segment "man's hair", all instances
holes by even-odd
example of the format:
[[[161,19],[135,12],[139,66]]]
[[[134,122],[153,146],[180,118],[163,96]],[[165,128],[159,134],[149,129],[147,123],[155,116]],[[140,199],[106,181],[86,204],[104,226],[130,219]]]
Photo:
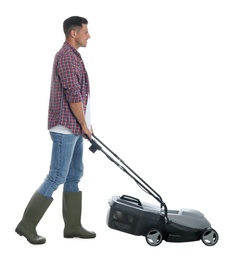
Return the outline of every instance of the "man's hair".
[[[72,30],[76,27],[79,26],[77,27],[82,27],[82,24],[86,24],[87,26],[88,22],[87,19],[82,17],[77,16],[73,16],[71,17],[70,17],[65,20],[64,19],[63,26],[63,30],[66,36],[68,36],[71,30]]]

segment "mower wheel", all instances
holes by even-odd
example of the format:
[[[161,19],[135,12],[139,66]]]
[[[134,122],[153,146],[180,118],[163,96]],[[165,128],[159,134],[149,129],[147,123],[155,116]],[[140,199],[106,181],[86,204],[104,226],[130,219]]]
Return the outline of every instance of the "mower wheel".
[[[162,242],[163,238],[162,233],[156,228],[152,228],[150,229],[146,232],[145,239],[146,237],[146,242],[151,246],[157,246]]]
[[[204,230],[202,234],[202,238],[201,238],[203,243],[207,246],[211,246],[215,245],[218,241],[219,237],[217,232],[213,229],[212,228],[208,228]]]

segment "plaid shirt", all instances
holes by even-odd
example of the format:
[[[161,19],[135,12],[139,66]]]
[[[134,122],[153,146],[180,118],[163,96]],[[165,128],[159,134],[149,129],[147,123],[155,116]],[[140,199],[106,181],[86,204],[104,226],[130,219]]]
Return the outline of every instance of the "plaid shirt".
[[[86,113],[86,109],[88,97],[90,92],[88,75],[85,68],[83,61],[78,51],[66,42],[65,42],[62,47],[57,53],[54,60],[52,78],[51,87],[49,108],[48,119],[48,129],[49,129],[59,124],[64,126],[72,131],[75,135],[81,135],[82,131],[81,127],[79,123],[71,111],[69,103],[83,102],[84,115]]]

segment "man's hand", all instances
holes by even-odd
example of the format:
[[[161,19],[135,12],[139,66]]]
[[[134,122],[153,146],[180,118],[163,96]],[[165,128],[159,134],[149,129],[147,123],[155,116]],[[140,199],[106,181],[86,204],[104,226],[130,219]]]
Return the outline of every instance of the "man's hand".
[[[82,130],[82,135],[86,138],[91,139],[91,136],[93,132],[92,127],[91,128],[91,129],[88,128],[86,123],[84,114],[83,110],[83,106],[82,102],[77,102],[79,103],[70,103],[70,107],[74,115],[81,126]]]
[[[92,128],[90,129],[86,126],[82,128],[82,133],[85,139],[86,138],[90,140],[92,139],[92,132],[93,134]]]

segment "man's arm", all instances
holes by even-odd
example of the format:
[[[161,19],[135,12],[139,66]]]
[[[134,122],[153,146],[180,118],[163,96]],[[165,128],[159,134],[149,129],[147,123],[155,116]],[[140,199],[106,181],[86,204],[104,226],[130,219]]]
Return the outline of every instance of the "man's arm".
[[[91,134],[92,134],[90,130],[88,128],[86,123],[85,116],[83,110],[83,106],[82,102],[79,102],[75,103],[70,103],[70,107],[74,115],[81,126],[83,135],[87,135],[90,140],[91,138]]]

